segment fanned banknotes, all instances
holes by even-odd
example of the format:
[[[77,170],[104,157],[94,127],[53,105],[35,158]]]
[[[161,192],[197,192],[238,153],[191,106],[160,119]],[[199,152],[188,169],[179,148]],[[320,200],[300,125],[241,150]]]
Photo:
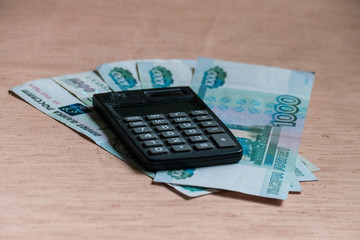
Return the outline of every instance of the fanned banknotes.
[[[36,80],[14,87],[11,91],[44,113],[92,139],[96,144],[149,176],[154,177],[155,173],[144,170],[131,156],[104,121],[92,110],[92,97],[95,93],[130,90],[142,88],[154,88],[190,85],[232,130],[242,144],[246,153],[240,164],[222,166],[223,170],[202,168],[160,172],[156,174],[155,181],[165,182],[178,191],[189,197],[196,197],[226,189],[260,196],[285,199],[288,191],[302,191],[299,181],[312,181],[318,179],[310,172],[318,167],[296,153],[310,95],[313,78],[311,73],[251,65],[241,64],[201,58],[197,61],[193,60],[134,60],[104,64],[96,68],[100,75],[94,71]],[[282,129],[295,124],[296,131]],[[273,102],[267,100],[268,95],[273,96]],[[197,63],[194,79],[192,73]],[[297,104],[297,99],[302,102]]]

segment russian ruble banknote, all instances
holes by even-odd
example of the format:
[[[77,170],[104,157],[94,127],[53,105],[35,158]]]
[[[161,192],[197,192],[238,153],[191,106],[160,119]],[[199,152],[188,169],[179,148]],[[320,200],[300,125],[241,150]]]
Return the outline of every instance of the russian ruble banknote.
[[[153,181],[196,186],[236,191],[258,196],[279,199],[286,199],[290,188],[290,184],[294,176],[295,165],[298,154],[298,149],[314,78],[314,73],[270,67],[222,61],[213,59],[199,58],[195,70],[194,76],[190,86],[232,131],[244,148],[243,157],[239,163],[221,166],[171,171],[158,171]]]

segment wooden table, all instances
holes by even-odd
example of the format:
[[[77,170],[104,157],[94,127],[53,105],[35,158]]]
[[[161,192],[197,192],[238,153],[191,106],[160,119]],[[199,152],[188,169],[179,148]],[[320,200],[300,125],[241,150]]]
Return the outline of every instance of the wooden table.
[[[2,103],[0,114],[0,239],[302,239],[360,239],[360,52],[360,2],[355,0],[253,1],[249,0],[239,1],[157,1],[41,0],[0,0],[0,99]],[[317,72],[299,152],[322,169],[316,175],[320,181],[302,184],[302,194],[291,194],[286,201],[275,201],[232,192],[222,192],[193,199],[185,199],[162,185],[153,184],[150,178],[140,173],[73,131],[8,93],[11,87],[36,79],[92,70],[101,63],[131,59],[168,58],[197,58],[198,56]]]

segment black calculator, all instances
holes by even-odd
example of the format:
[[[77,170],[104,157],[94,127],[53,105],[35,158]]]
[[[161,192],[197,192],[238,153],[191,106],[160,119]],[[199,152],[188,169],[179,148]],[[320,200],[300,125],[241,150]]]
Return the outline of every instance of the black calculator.
[[[241,146],[234,136],[224,124],[189,87],[175,87],[169,88],[139,90],[94,94],[93,101],[94,108],[111,127],[139,163],[149,170],[162,170],[192,168],[223,164],[236,163],[241,159],[243,150]]]

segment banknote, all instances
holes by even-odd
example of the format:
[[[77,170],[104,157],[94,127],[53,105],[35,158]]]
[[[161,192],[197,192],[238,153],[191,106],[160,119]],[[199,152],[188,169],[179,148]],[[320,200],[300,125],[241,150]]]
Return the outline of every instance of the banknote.
[[[168,185],[184,195],[188,197],[197,197],[206,195],[218,192],[221,190],[207,188],[203,188],[190,186],[178,185],[172,184],[168,184]]]
[[[311,162],[303,157],[299,155],[296,161],[296,165],[295,170],[291,177],[290,183],[289,192],[302,192],[302,188],[300,184],[300,181],[314,181],[318,179],[310,172],[309,174],[309,169],[303,167],[304,165],[302,161],[305,159],[305,161]],[[212,193],[222,191],[218,189],[205,189],[188,186],[177,185],[173,185],[174,188],[176,186],[183,189],[180,190],[184,191],[184,189],[190,189],[188,190],[192,192],[186,193],[187,196],[196,197],[198,192],[202,194],[198,196],[206,195],[203,191],[207,191],[208,193]]]
[[[97,114],[58,84],[49,78],[45,79],[41,79],[26,83],[13,88],[10,91],[14,93],[27,102],[51,117],[63,123],[69,127],[92,139],[96,144],[107,140],[108,136],[101,129],[107,127],[107,125]]]
[[[300,155],[298,155],[298,157],[305,165],[311,172],[318,171],[321,169],[307,159]]]
[[[136,67],[137,60],[130,60],[128,61],[122,61],[102,64],[96,68],[97,71],[110,88],[115,91],[121,91],[141,89],[141,85],[139,79]]]
[[[69,127],[93,140],[96,144],[127,163],[150,177],[154,177],[155,173],[146,170],[135,161],[133,159],[131,155],[126,149],[123,144],[115,135],[108,126],[98,115],[92,108],[87,106],[73,95],[66,90],[51,79],[49,78],[32,81],[15,87],[10,90],[10,91],[44,113]],[[209,194],[215,191],[211,189],[180,186],[170,184],[168,185],[183,194],[190,197],[195,197]],[[91,78],[87,78],[83,82],[91,81]],[[69,88],[76,92],[77,88]]]
[[[78,98],[79,99],[88,106],[92,106],[92,99],[93,95],[99,93],[110,92],[111,90],[107,84],[93,71],[86,72],[55,77],[51,77],[52,79]]]
[[[192,79],[193,74],[192,69],[193,61],[189,60],[181,61],[183,60],[154,60],[150,61],[138,61],[137,66],[141,83],[142,89],[155,88],[162,88],[178,86],[189,86]]]
[[[187,65],[188,66],[194,71],[197,63],[197,61],[193,59],[181,59],[181,62]]]
[[[296,160],[295,171],[295,173],[290,183],[290,187],[289,191],[292,192],[301,192],[302,190],[300,183],[300,182],[311,181],[316,181],[318,180],[314,174],[307,168],[303,161],[309,162],[309,165],[313,164],[310,161],[299,155],[298,156]]]
[[[302,160],[304,159],[302,156],[298,156],[297,160],[296,161],[295,173],[298,180],[298,181],[302,182],[307,181],[316,181],[318,180],[316,176],[309,170],[303,162]],[[311,161],[305,160],[309,162]]]
[[[290,183],[290,187],[289,191],[294,192],[301,192],[302,190],[300,183],[300,182],[309,181],[314,181],[318,180],[314,174],[309,170],[303,162],[304,161],[306,161],[312,163],[310,161],[299,155],[298,156],[296,160],[296,161],[294,174]]]
[[[299,144],[309,101],[314,78],[314,73],[270,67],[229,62],[211,59],[199,58],[191,84],[192,88],[232,131],[245,150],[240,163],[221,166],[157,172],[154,181],[237,191],[249,194],[271,198],[286,199],[288,194],[295,167]]]
[[[302,190],[299,180],[298,180],[296,175],[294,174],[293,173],[292,178],[290,182],[289,192],[302,192]]]

